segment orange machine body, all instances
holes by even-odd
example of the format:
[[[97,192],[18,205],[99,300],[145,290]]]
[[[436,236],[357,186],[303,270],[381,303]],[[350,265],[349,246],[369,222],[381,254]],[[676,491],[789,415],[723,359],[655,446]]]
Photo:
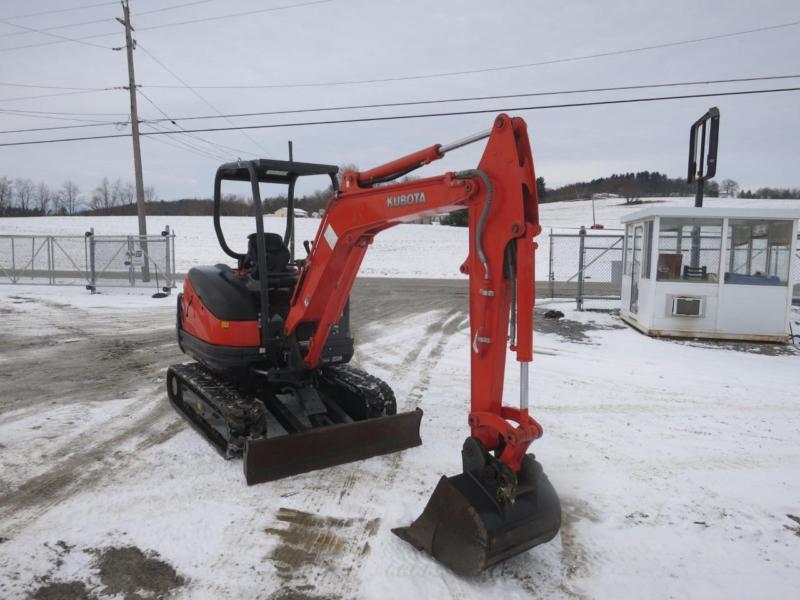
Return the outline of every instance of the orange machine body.
[[[179,307],[181,327],[187,333],[214,346],[235,347],[246,347],[250,348],[259,346],[259,325],[257,320],[250,320],[240,321],[219,319],[210,310],[195,291],[189,277],[185,277],[183,287],[183,291]]]

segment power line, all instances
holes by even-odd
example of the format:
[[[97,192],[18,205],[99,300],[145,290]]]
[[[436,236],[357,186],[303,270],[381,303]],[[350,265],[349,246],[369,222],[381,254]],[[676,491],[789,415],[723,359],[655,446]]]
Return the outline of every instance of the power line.
[[[70,23],[46,27],[39,30],[40,33],[44,33],[55,30],[60,29],[70,28],[101,23],[111,22],[115,21],[113,17],[104,17],[104,18],[74,23]],[[14,37],[31,33],[28,31],[18,31],[0,34],[0,38]],[[2,22],[5,22],[10,25],[9,19],[3,19]]]
[[[42,33],[59,29],[63,29],[108,22],[113,22],[116,20],[112,17],[106,17],[104,18],[56,25],[40,29],[39,32]],[[160,8],[147,11],[138,12],[133,15],[138,17],[161,12],[178,9],[211,2],[218,0],[196,0],[194,1]],[[24,35],[29,32],[12,32],[10,33],[0,34],[0,38],[4,38]],[[11,20],[7,18],[5,19],[0,19],[0,22]],[[116,4],[115,1],[110,4]]]
[[[800,24],[800,19],[791,22],[720,34],[619,50],[602,52],[512,65],[497,66],[475,69],[381,78],[324,82],[292,83],[285,83],[241,86],[224,86],[220,85],[200,86],[193,86],[199,89],[268,89],[342,86],[429,79],[513,70],[606,57],[622,55],[728,38],[796,26]],[[166,85],[149,86],[167,88],[174,86]]]
[[[118,2],[115,0],[91,4],[51,10],[37,12],[20,15],[5,17],[2,19],[9,20],[14,20],[37,16],[48,15],[58,13],[68,12],[85,9],[117,4]]]
[[[183,133],[193,133],[214,132],[251,129],[261,129],[373,122],[482,114],[508,112],[517,112],[591,106],[612,105],[716,97],[736,96],[800,91],[800,87],[777,88],[723,92],[623,99],[515,107],[503,107],[462,111],[354,118],[346,119],[250,125],[193,129],[186,129]],[[107,135],[0,143],[0,147],[104,139],[129,137],[129,134],[113,134]],[[160,135],[168,132],[151,132],[141,134],[145,136]]]
[[[0,102],[5,102],[21,100],[27,100],[62,96],[75,95],[117,90],[128,89],[123,86],[114,86],[116,87],[101,88],[79,91],[68,91],[49,94],[19,97],[4,98],[0,98]]]
[[[137,28],[137,32],[145,31],[183,25],[227,19],[237,17],[284,10],[303,7],[331,2],[335,0],[314,0],[310,1],[254,10],[211,17],[167,23]],[[42,42],[38,43],[0,48],[0,52],[39,47],[63,43],[66,43],[63,41],[58,41]],[[118,32],[111,32],[84,36],[77,38],[71,38],[70,41],[76,41],[106,37],[114,35],[118,35]]]
[[[144,27],[139,29],[139,31],[144,31],[191,24],[220,20],[276,11],[292,8],[303,7],[333,2],[335,0],[310,0],[310,1],[289,5],[267,8],[253,10],[216,16],[176,22],[162,24]]]
[[[180,144],[170,136],[165,139],[156,137],[149,137],[148,140],[164,144],[171,147],[191,153],[204,158],[213,160],[216,162],[225,162],[226,159],[191,147]]]
[[[98,91],[106,88],[88,87],[78,87],[64,86],[48,85],[32,84],[9,82],[0,82],[0,86],[9,87],[34,88],[35,89],[56,89],[61,90],[84,91]]]
[[[67,115],[93,117],[104,116],[121,117],[127,117],[128,113],[87,112],[73,112],[51,111],[42,111],[14,108],[0,108],[0,113],[8,112],[28,114],[32,116],[39,115]]]
[[[137,90],[137,93],[149,102],[153,107],[165,117],[165,119],[180,130],[174,133],[185,133],[184,128],[168,115],[148,96],[140,90]],[[220,149],[230,150],[243,155],[252,155],[252,153],[228,146],[209,141],[193,134],[186,134],[200,141]],[[153,120],[148,123],[153,128]]]
[[[151,124],[144,124],[157,132],[159,132],[167,134],[165,139],[154,137],[149,138],[156,142],[160,142],[172,147],[181,149],[203,157],[212,159],[216,161],[226,161],[229,157],[197,146],[190,143],[173,135],[179,133],[172,130],[166,130],[155,125]]]
[[[53,126],[30,128],[6,130],[0,131],[0,134],[20,133],[61,130],[66,129],[87,128],[105,126],[118,126],[124,124],[122,121],[102,121],[75,118],[73,117],[65,117],[37,115],[34,118],[75,122],[82,123],[79,125],[73,125]],[[32,115],[17,114],[13,111],[0,111],[0,114],[7,114],[14,116],[30,117]]]
[[[134,13],[133,16],[139,17],[151,14],[163,12],[187,7],[201,4],[205,4],[218,0],[195,0],[195,1],[183,3],[184,4],[173,5],[147,11],[139,12]]]
[[[190,91],[198,98],[229,123],[233,125],[235,124],[222,114],[219,109],[208,101],[205,97],[195,90],[171,69],[140,44],[137,47],[150,57],[150,58],[182,84],[182,86]],[[247,133],[241,130],[242,135],[261,150],[271,157],[272,155],[259,143]]]
[[[321,112],[408,106],[493,100],[529,97],[533,97],[616,91],[700,85],[712,85],[729,83],[792,79],[800,78],[800,74],[790,75],[722,79],[718,80],[674,82],[655,84],[632,85],[537,92],[483,96],[396,102],[299,109],[292,109],[243,113],[231,113],[224,116],[231,118]],[[212,115],[202,115],[204,116],[176,117],[176,121],[216,119],[220,117]]]
[[[0,20],[1,23],[24,30],[29,33],[38,33],[64,41],[73,42],[92,47],[95,47],[107,50],[111,49],[110,47],[85,41],[85,40],[78,38],[73,38],[52,33],[46,31],[41,29],[32,28],[27,26],[12,23],[6,20]]]
[[[394,107],[468,102],[492,100],[601,92],[634,90],[701,85],[712,85],[773,80],[795,79],[800,78],[800,74],[787,75],[759,76],[710,80],[702,80],[649,84],[629,85],[523,93],[455,98],[368,104],[252,112],[182,117],[170,117],[147,95],[141,89],[141,85],[137,89],[138,93],[150,103],[163,115],[164,119],[153,119],[139,120],[143,123],[155,123],[167,121],[179,127],[178,121],[240,118],[244,117],[321,112]],[[30,131],[41,131],[63,129],[70,127],[41,128],[23,129],[8,131],[0,131],[0,133],[18,133]],[[117,124],[118,122],[97,123],[94,119],[86,127]],[[226,147],[237,152],[249,153],[239,149]],[[11,112],[0,109],[0,113]],[[82,126],[70,126],[76,128]]]

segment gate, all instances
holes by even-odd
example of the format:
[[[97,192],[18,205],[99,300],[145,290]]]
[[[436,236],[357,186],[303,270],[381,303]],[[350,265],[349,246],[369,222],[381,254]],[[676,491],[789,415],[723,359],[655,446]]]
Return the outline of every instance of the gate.
[[[551,298],[575,298],[579,309],[583,308],[584,299],[619,299],[621,295],[623,264],[623,244],[624,236],[622,230],[610,230],[588,231],[583,227],[577,232],[550,232],[549,247],[549,271],[548,280]]]
[[[0,235],[0,283],[13,284],[85,285],[93,294],[98,287],[151,285],[164,292],[168,292],[176,286],[175,267],[174,233],[168,226],[158,235],[101,236],[94,233],[94,228],[82,236],[19,235]]]

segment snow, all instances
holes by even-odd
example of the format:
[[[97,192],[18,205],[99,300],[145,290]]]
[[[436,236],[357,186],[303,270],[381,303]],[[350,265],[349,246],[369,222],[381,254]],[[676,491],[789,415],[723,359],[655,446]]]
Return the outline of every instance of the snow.
[[[367,253],[359,275],[368,277],[461,278],[459,268],[467,254],[467,229],[447,226],[405,224],[380,233]],[[211,217],[170,216],[166,217],[148,217],[148,233],[157,234],[168,224],[176,234],[176,271],[183,274],[194,266],[224,262],[230,263],[231,259],[218,248]],[[0,234],[82,235],[93,226],[97,235],[129,235],[138,232],[136,217],[43,217],[0,219]],[[592,223],[592,201],[574,201],[540,204],[540,221],[544,229],[539,239],[539,249],[536,256],[536,268],[540,279],[545,279],[548,272],[549,253],[548,236],[550,231],[572,230]],[[619,197],[595,200],[596,219],[608,229],[620,228],[620,217],[648,205],[626,205]],[[246,217],[224,217],[222,222],[226,238],[233,248],[244,252],[247,236],[254,231],[254,219]],[[705,198],[705,206],[761,206],[765,208],[799,208],[800,200],[749,200],[721,198]],[[314,239],[320,220],[315,218],[296,219],[297,241]],[[662,203],[666,206],[693,206],[694,198],[653,198],[646,201]],[[284,233],[284,218],[266,216],[264,220],[266,231]],[[298,242],[298,255],[303,257],[304,251]]]
[[[532,412],[545,428],[545,436],[531,447],[562,497],[564,521],[560,534],[551,542],[509,560],[474,579],[456,577],[391,534],[390,528],[410,523],[421,512],[440,475],[459,473],[469,387],[467,318],[458,308],[393,315],[360,327],[356,363],[393,385],[401,410],[423,407],[422,447],[248,488],[243,481],[240,461],[224,461],[167,407],[163,367],[134,369],[141,357],[166,350],[161,362],[181,360],[172,339],[173,299],[153,300],[147,295],[90,295],[78,290],[40,286],[1,286],[0,407],[0,598],[23,598],[46,581],[81,581],[98,592],[105,585],[91,557],[109,546],[133,546],[156,553],[188,582],[174,591],[175,598],[238,598],[297,597],[377,598],[670,598],[795,597],[800,583],[797,524],[786,516],[800,512],[798,353],[789,350],[766,353],[763,347],[650,339],[623,325],[614,313],[573,311],[573,303],[548,302],[546,307],[564,311],[568,320],[536,334],[536,356],[532,372]],[[124,398],[110,391],[87,399],[34,389],[39,400],[5,409],[8,388],[19,360],[40,360],[39,378],[47,378],[65,352],[87,352],[88,363],[119,347],[124,349],[117,359],[132,384]],[[509,355],[505,391],[508,404],[518,397],[518,366]],[[84,389],[97,392],[88,364]],[[73,549],[60,551],[59,540]]]
[[[458,578],[392,535],[391,528],[406,525],[419,515],[440,476],[460,472],[460,446],[465,436],[469,386],[468,318],[448,297],[430,310],[416,297],[391,297],[364,314],[382,316],[359,327],[355,363],[392,384],[402,410],[423,407],[423,447],[249,488],[243,482],[240,460],[225,462],[169,408],[164,389],[165,365],[186,360],[174,343],[174,297],[152,299],[152,290],[110,288],[91,295],[80,286],[2,285],[0,295],[0,598],[22,598],[49,581],[78,581],[100,594],[106,584],[94,558],[108,547],[132,546],[156,553],[187,582],[173,591],[176,598],[434,598],[668,598],[795,597],[800,583],[800,526],[786,515],[800,515],[799,352],[775,347],[673,341],[644,337],[607,312],[575,312],[573,303],[539,302],[566,313],[566,322],[536,332],[531,406],[546,435],[531,446],[562,498],[564,521],[559,536],[473,579]],[[401,225],[381,234],[367,253],[361,276],[457,279],[467,248],[466,229],[426,225]],[[151,234],[168,224],[176,233],[178,273],[197,265],[230,261],[218,250],[210,217],[149,217]],[[80,235],[92,226],[98,234],[131,234],[137,230],[134,217],[0,219],[0,234]],[[580,201],[541,205],[542,235],[536,261],[540,280],[548,270],[547,233],[591,224],[591,203]],[[598,222],[618,228],[620,216],[637,209],[612,198],[595,201]],[[229,217],[222,223],[231,244],[241,249],[253,219]],[[518,366],[509,355],[504,396],[512,406],[518,396]],[[313,238],[319,219],[297,219],[298,239]],[[796,208],[800,201],[758,201],[758,206]],[[741,199],[706,199],[706,206],[742,205]],[[284,220],[265,217],[267,230],[281,232]],[[668,198],[667,206],[690,206],[693,198]],[[791,322],[800,324],[800,312],[795,308]],[[393,301],[407,312],[392,312]]]

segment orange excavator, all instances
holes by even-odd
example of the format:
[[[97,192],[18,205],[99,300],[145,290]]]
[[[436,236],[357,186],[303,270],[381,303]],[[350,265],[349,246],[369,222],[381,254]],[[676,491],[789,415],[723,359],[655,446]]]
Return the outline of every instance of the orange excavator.
[[[470,575],[555,537],[561,523],[560,500],[538,462],[526,450],[542,433],[542,427],[529,413],[529,365],[533,358],[534,256],[540,227],[533,161],[524,120],[500,114],[491,129],[447,145],[434,145],[368,171],[344,171],[339,186],[338,167],[292,161],[259,160],[222,164],[215,177],[214,226],[222,250],[237,261],[235,269],[223,264],[190,269],[178,298],[177,327],[180,348],[198,362],[171,366],[166,385],[171,403],[226,459],[242,455],[248,485],[418,446],[422,410],[398,414],[393,390],[384,382],[348,364],[355,346],[349,327],[349,295],[364,256],[376,235],[394,225],[461,209],[468,210],[469,249],[460,271],[469,277],[471,384],[470,434],[462,446],[463,473],[440,480],[421,516],[409,526],[393,529],[398,536],[460,574]],[[295,258],[294,189],[298,178],[310,175],[328,175],[334,191],[313,241],[304,243],[307,258]],[[220,223],[221,185],[224,180],[250,181],[256,216],[256,233],[249,235],[247,252],[239,253],[228,247]],[[410,181],[396,180],[460,147],[489,138],[478,168]],[[285,234],[264,233],[260,183],[288,185],[288,209]],[[502,403],[507,349],[513,350],[520,365],[520,398],[518,408]]]

